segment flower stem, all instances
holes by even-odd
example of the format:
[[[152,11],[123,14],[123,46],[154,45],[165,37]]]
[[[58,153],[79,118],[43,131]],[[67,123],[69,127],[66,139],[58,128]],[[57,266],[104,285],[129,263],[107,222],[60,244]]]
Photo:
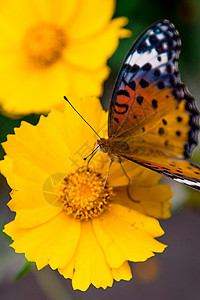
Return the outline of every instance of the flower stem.
[[[49,299],[50,300],[58,300],[56,299],[63,300],[72,300],[68,293],[59,280],[57,276],[55,271],[51,270],[47,267],[39,271],[35,270],[33,273],[40,286],[45,294]]]

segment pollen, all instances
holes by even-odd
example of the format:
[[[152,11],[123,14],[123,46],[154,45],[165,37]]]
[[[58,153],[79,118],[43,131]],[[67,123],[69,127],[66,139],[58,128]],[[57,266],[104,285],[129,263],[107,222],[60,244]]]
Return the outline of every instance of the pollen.
[[[29,61],[33,65],[38,68],[44,68],[49,67],[55,63],[60,59],[61,59],[63,50],[66,46],[67,42],[65,33],[63,29],[53,24],[47,24],[39,24],[32,27],[27,31],[24,40],[24,44],[23,44],[25,52]]]
[[[71,215],[75,218],[81,220],[90,220],[101,215],[108,207],[114,194],[113,192],[113,188],[109,186],[108,182],[105,182],[107,178],[103,178],[101,174],[90,169],[86,167],[81,167],[74,172],[65,177],[62,182],[60,188],[60,198],[64,211],[69,215]]]

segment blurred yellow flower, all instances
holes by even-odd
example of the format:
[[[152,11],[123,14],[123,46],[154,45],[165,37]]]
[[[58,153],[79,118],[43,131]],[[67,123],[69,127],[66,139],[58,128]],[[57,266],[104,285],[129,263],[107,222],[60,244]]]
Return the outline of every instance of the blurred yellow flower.
[[[119,38],[123,38],[130,35],[129,30],[121,28],[127,24],[127,19],[123,17],[112,20],[111,19],[115,9],[115,0],[55,0],[29,1],[22,0],[16,1],[12,0],[10,1],[2,1],[0,12],[0,34],[1,38],[0,53],[0,102],[1,108],[6,114],[16,115],[34,113],[48,112],[50,108],[59,105],[63,95],[75,94],[81,96],[88,96],[88,90],[91,95],[99,96],[102,92],[102,83],[108,77],[109,69],[106,65],[106,61],[114,52],[118,46]]]
[[[35,261],[39,270],[48,264],[52,269],[56,269],[66,278],[71,278],[74,289],[86,290],[92,283],[96,288],[112,286],[114,280],[129,280],[132,276],[128,261],[144,261],[155,254],[153,252],[162,252],[166,246],[154,239],[164,233],[155,217],[166,218],[170,216],[169,209],[170,205],[169,200],[172,195],[171,187],[157,182],[161,179],[160,175],[128,161],[123,163],[124,168],[132,179],[130,191],[131,195],[137,202],[130,201],[127,191],[127,179],[118,163],[112,164],[106,186],[104,186],[109,163],[107,156],[99,152],[93,157],[88,166],[83,161],[83,157],[90,153],[94,145],[96,137],[87,124],[67,105],[63,113],[53,109],[47,117],[42,116],[37,126],[34,126],[22,121],[21,127],[16,129],[14,135],[9,135],[8,140],[3,146],[7,154],[0,164],[0,168],[12,190],[12,199],[9,203],[9,207],[16,212],[15,220],[5,226],[5,233],[11,236],[14,241],[12,245],[16,252],[24,254],[29,261]],[[107,114],[101,107],[100,101],[96,98],[89,98],[81,99],[76,98],[72,99],[78,110],[98,132],[102,137],[106,137],[107,129]]]

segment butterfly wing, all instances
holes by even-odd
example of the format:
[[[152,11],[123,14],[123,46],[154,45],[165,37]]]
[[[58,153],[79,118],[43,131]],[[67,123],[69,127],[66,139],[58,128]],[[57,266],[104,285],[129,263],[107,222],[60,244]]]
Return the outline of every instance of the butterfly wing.
[[[199,124],[199,120],[198,111],[194,99],[190,94],[184,84],[181,83],[178,67],[178,60],[181,44],[178,32],[169,21],[165,20],[156,23],[151,26],[140,36],[131,49],[124,62],[117,79],[110,106],[108,124],[108,136],[124,140],[127,139],[131,140],[138,136],[143,140],[145,144],[151,143],[159,148],[163,146],[167,154],[174,157],[189,157],[198,140]]]
[[[169,177],[176,181],[182,183],[195,189],[200,190],[200,166],[185,160],[173,158],[168,157],[163,149],[156,146],[155,147],[151,144],[145,144],[139,137],[129,141],[124,140],[123,142],[119,139],[113,139],[113,154],[121,158],[124,158],[150,169]]]
[[[147,161],[145,157],[136,157],[128,155],[122,155],[122,158],[123,157],[134,162],[164,175],[176,181],[192,188],[200,191],[200,166],[197,165],[184,160],[173,160],[168,158],[164,158],[158,157]]]
[[[182,159],[190,157],[192,152],[198,141],[199,125],[199,114],[194,99],[188,91],[185,85],[181,82],[178,67],[178,61],[181,43],[178,32],[173,25],[169,21],[165,20],[154,24],[145,31],[138,39],[132,47],[125,60],[119,73],[113,93],[109,111],[108,128],[108,134],[113,146],[111,153],[119,157],[125,158],[169,177],[190,187],[200,190],[200,167]]]
[[[177,106],[171,111],[161,118],[159,120],[150,130],[147,129],[140,138],[143,140],[144,145],[150,145],[154,148],[160,149],[167,157],[176,158],[189,158],[198,141],[199,127],[199,117],[197,109],[195,103],[194,99],[188,92],[184,86],[183,93],[184,94],[183,98]]]

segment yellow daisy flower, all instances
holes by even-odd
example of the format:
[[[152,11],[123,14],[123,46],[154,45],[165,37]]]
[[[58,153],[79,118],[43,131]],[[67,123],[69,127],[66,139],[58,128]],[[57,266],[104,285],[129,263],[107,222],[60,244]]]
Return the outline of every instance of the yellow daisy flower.
[[[14,241],[12,245],[16,252],[23,253],[30,262],[35,260],[38,270],[49,264],[52,269],[56,269],[66,278],[71,278],[74,289],[86,290],[92,283],[96,288],[112,286],[114,280],[129,280],[132,276],[128,261],[144,261],[155,254],[153,252],[162,252],[166,246],[154,239],[164,233],[155,217],[165,218],[170,216],[169,209],[170,205],[169,200],[172,195],[170,187],[159,183],[160,175],[128,161],[123,163],[125,170],[132,179],[130,191],[132,197],[136,202],[131,201],[127,192],[127,179],[118,163],[112,163],[107,183],[104,188],[109,163],[109,159],[102,153],[98,152],[89,163],[83,162],[83,158],[92,151],[96,138],[90,127],[66,104],[65,112],[54,110],[46,117],[42,116],[37,126],[22,121],[21,128],[15,128],[15,135],[9,135],[3,146],[7,154],[0,164],[0,168],[12,190],[12,199],[9,203],[9,207],[16,212],[15,220],[5,226],[4,230]],[[107,131],[107,114],[102,108],[100,102],[97,98],[89,98],[81,99],[75,98],[71,100],[76,104],[76,108],[98,132],[102,137],[106,137]]]
[[[88,90],[91,95],[99,96],[102,92],[102,82],[108,77],[109,69],[106,65],[106,61],[114,52],[118,46],[119,38],[123,38],[130,35],[130,31],[121,27],[127,24],[127,19],[123,17],[112,20],[111,19],[115,9],[115,0],[47,0],[38,1],[12,0],[10,1],[2,1],[0,12],[0,34],[1,38],[0,53],[0,102],[1,108],[6,113],[12,115],[34,113],[48,112],[51,107],[59,106],[61,102],[60,95],[66,95],[75,94],[81,96],[88,96]]]

